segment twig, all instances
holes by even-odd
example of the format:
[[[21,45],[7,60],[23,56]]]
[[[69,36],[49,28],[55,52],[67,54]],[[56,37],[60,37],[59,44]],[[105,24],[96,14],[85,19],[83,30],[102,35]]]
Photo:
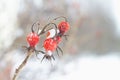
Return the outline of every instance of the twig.
[[[28,52],[27,56],[26,57],[19,67],[16,69],[13,77],[12,80],[16,80],[17,77],[20,71],[26,64],[28,60],[32,54],[34,50],[35,49],[30,49]]]

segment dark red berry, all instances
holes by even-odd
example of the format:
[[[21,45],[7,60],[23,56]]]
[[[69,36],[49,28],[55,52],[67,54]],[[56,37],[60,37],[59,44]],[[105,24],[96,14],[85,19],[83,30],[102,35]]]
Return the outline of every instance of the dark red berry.
[[[69,30],[70,27],[68,22],[64,21],[63,21],[59,23],[58,28],[61,33],[64,33]]]
[[[58,45],[61,41],[61,37],[59,36],[57,36],[53,39],[56,40],[56,41]]]
[[[36,45],[39,41],[39,37],[36,33],[32,32],[31,33],[27,35],[27,42],[29,43],[30,47],[35,47]]]

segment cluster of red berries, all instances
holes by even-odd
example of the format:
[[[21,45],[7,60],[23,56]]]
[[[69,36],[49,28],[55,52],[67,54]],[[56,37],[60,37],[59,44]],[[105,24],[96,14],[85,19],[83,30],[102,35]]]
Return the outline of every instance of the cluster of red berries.
[[[57,55],[58,53],[58,48],[63,54],[62,49],[57,45],[61,42],[61,38],[64,36],[66,36],[65,33],[69,30],[70,26],[66,18],[64,17],[58,17],[53,20],[55,20],[59,18],[64,18],[65,20],[60,22],[59,24],[56,24],[52,22],[47,24],[48,25],[44,25],[46,26],[42,29],[40,33],[36,32],[35,32],[33,28],[34,28],[34,24],[32,25],[31,30],[32,32],[31,33],[27,35],[27,41],[29,45],[29,48],[27,48],[28,50],[33,49],[39,53],[43,53],[44,54],[44,58],[43,56],[42,60],[45,58],[49,60],[51,60],[51,58],[55,59],[53,55],[53,52],[56,51],[57,51]],[[48,35],[47,36],[45,40],[44,41],[43,46],[45,50],[46,51],[36,50],[35,48],[38,43],[39,43],[40,39],[40,35],[41,35],[47,32]],[[50,24],[53,24],[54,26],[55,31],[55,35],[52,37],[48,37],[51,33],[50,34],[50,30],[46,30],[47,26],[48,28]]]

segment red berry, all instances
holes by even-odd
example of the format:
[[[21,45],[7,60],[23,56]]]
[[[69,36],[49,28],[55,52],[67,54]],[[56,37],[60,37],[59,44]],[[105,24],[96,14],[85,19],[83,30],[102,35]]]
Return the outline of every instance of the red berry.
[[[59,23],[58,27],[61,33],[65,33],[67,30],[68,32],[68,30],[70,27],[69,23],[64,21],[63,21]]]
[[[31,47],[35,47],[36,45],[39,41],[39,37],[36,33],[32,32],[31,33],[27,35],[27,41]]]
[[[50,39],[46,39],[44,42],[44,45],[43,45],[46,51],[50,51],[48,50],[52,51],[55,51],[57,47],[57,43],[54,39],[48,38]]]

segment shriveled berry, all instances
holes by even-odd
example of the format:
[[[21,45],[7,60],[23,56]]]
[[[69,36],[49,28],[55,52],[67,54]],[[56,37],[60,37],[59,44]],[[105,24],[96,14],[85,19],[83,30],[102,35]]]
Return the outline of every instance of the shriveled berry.
[[[31,33],[27,35],[27,42],[29,43],[30,47],[35,47],[36,45],[39,41],[39,37],[36,33],[32,32]]]
[[[48,32],[47,35],[47,37],[50,36],[50,32]]]
[[[61,33],[64,33],[69,30],[70,26],[68,22],[64,21],[63,21],[59,23],[58,28]]]
[[[57,43],[54,39],[50,38],[48,40],[47,38],[44,42],[44,45],[43,45],[46,51],[55,51],[57,47]]]

